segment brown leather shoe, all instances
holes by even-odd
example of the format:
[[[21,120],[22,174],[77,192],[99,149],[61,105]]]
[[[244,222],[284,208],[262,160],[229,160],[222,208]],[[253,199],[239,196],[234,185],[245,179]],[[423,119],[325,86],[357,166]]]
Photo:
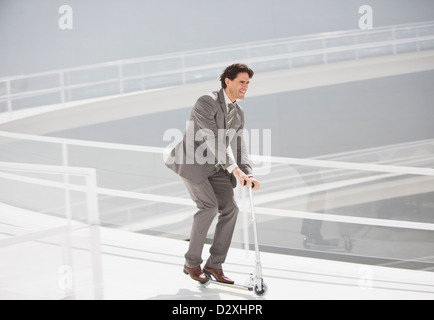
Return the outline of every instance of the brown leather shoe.
[[[184,268],[183,272],[191,277],[193,280],[201,282],[206,282],[209,280],[202,270],[201,269],[200,265],[194,268],[190,268],[185,265]]]
[[[225,276],[222,269],[216,269],[208,267],[205,266],[203,272],[209,277],[211,277],[211,274],[216,280],[216,281],[229,284],[234,284],[234,281]]]

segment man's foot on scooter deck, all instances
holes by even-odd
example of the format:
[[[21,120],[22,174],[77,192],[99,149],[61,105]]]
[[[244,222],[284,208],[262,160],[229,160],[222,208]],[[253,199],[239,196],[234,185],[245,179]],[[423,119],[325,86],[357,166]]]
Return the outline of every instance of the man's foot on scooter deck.
[[[234,284],[235,282],[227,277],[228,276],[225,276],[222,269],[216,269],[205,266],[203,270],[203,271],[210,279],[212,275],[216,280],[218,282],[229,284]]]
[[[201,269],[200,265],[194,268],[190,268],[185,265],[183,271],[185,274],[190,276],[193,280],[201,282],[207,282],[209,279]]]

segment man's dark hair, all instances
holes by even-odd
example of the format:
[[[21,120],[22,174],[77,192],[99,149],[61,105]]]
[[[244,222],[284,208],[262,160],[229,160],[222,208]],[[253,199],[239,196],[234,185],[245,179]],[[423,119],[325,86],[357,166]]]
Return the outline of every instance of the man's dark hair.
[[[254,73],[247,65],[241,63],[237,63],[227,67],[221,75],[220,78],[222,88],[226,88],[225,78],[229,78],[230,80],[234,80],[240,72],[247,72],[250,80],[253,77]]]

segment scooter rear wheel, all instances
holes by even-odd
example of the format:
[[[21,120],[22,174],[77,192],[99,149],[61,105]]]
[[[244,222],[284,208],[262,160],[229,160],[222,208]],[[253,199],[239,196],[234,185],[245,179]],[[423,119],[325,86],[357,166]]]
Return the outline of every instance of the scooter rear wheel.
[[[210,284],[211,280],[208,279],[207,281],[199,281],[200,286],[204,288],[208,286]]]

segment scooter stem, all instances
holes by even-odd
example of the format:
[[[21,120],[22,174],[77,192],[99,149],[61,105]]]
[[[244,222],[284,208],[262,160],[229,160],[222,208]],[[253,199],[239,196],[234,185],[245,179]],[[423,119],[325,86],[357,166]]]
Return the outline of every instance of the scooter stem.
[[[253,233],[255,249],[256,261],[256,274],[255,276],[257,284],[259,290],[262,290],[262,270],[260,256],[259,248],[258,235],[257,229],[256,216],[254,204],[253,199],[252,188],[249,188],[249,194],[251,210],[252,217]]]

